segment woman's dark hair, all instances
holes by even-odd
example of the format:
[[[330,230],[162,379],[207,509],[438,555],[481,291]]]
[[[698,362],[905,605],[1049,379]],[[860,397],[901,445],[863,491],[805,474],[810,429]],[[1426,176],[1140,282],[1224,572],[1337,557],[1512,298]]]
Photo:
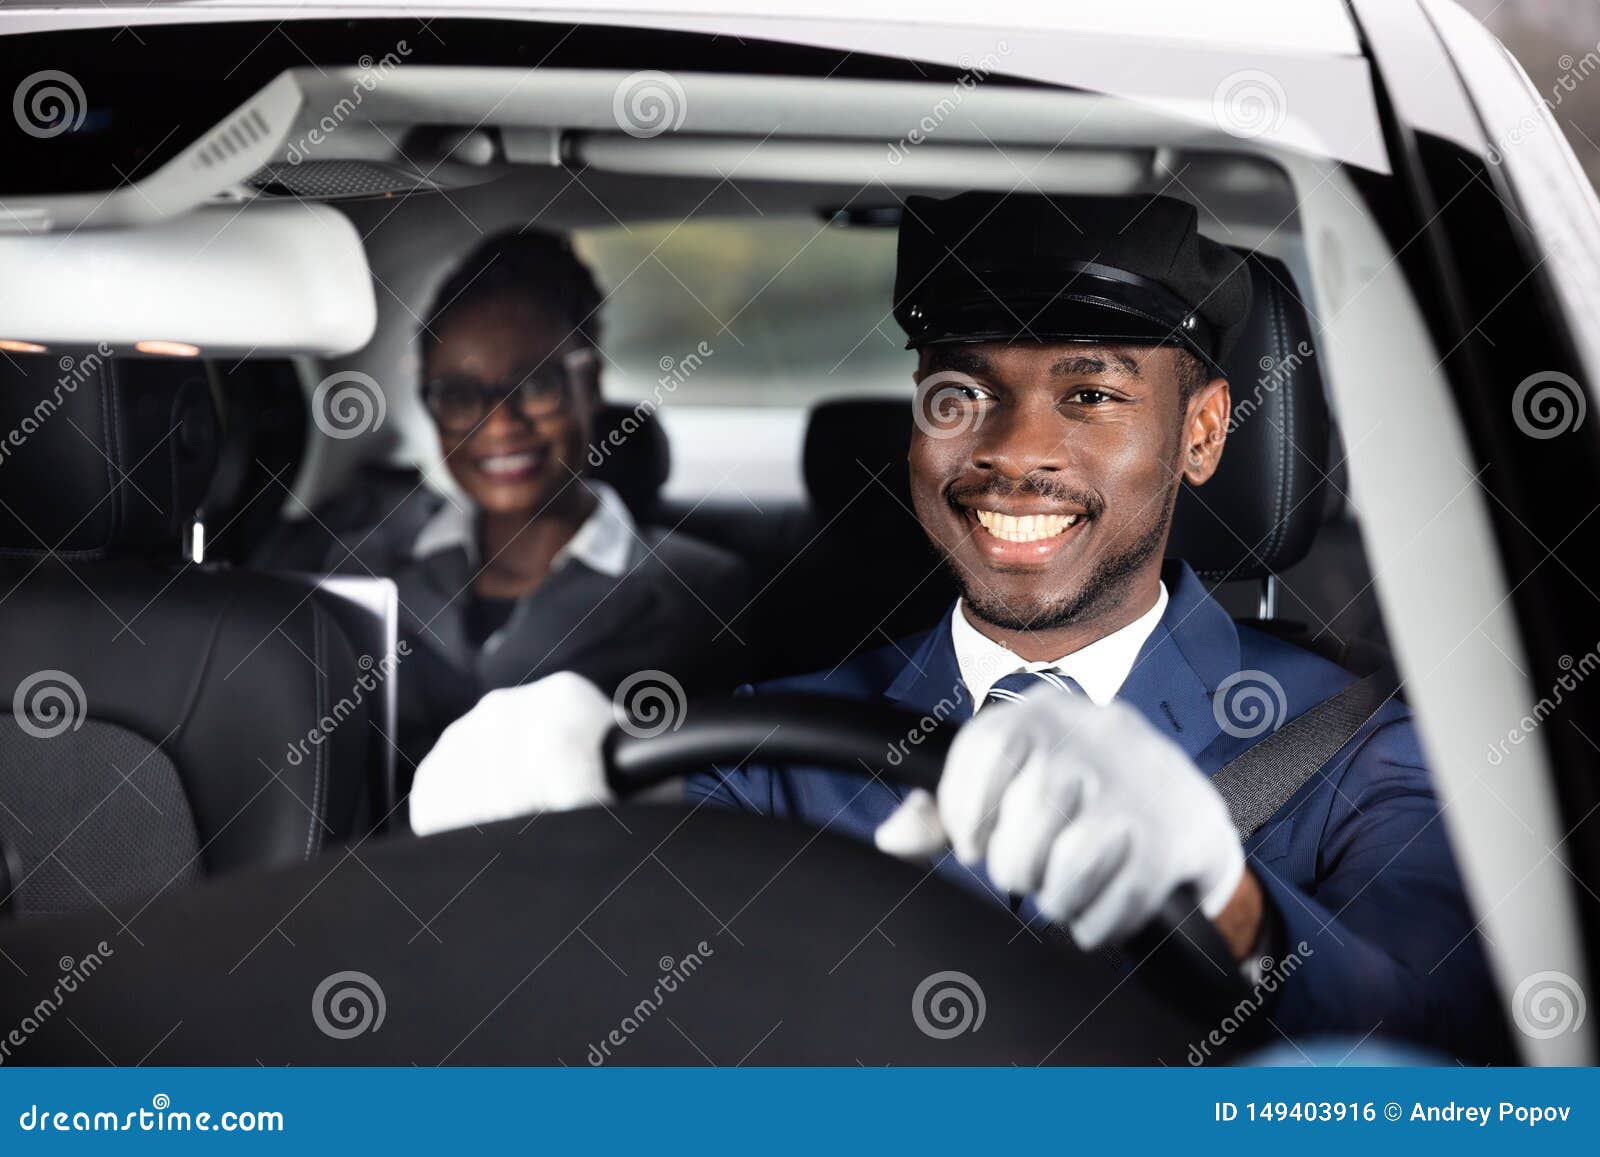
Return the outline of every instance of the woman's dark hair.
[[[452,270],[434,296],[422,333],[422,351],[425,359],[449,316],[480,303],[509,297],[524,300],[567,321],[590,349],[599,346],[599,308],[603,298],[589,269],[576,254],[566,236],[530,229],[497,234],[483,240]]]

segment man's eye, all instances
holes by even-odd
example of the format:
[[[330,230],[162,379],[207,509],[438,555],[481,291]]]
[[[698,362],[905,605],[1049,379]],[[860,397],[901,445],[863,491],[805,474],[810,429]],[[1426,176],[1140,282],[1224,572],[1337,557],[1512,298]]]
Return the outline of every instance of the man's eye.
[[[1081,404],[1093,406],[1116,400],[1108,393],[1094,388],[1086,388],[1075,391],[1070,397],[1070,399]]]
[[[924,380],[919,389],[919,394],[924,404],[936,408],[942,405],[958,404],[963,405],[984,401],[991,397],[990,393],[981,386],[971,381],[955,380],[940,380],[933,378]]]

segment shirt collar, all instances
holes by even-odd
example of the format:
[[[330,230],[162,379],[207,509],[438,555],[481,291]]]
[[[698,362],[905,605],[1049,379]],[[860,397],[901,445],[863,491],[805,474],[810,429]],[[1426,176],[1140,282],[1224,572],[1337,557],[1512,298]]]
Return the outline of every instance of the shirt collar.
[[[633,540],[637,537],[636,526],[624,502],[614,489],[603,481],[584,480],[580,482],[598,498],[595,509],[553,559],[552,570],[574,559],[613,579],[621,578],[627,570]],[[419,560],[442,551],[461,548],[474,565],[478,563],[477,512],[471,505],[447,498],[440,508],[424,525],[413,542],[412,557]]]
[[[960,673],[975,707],[980,706],[995,683],[1004,676],[1020,670],[1036,671],[1055,667],[1074,679],[1093,703],[1102,706],[1113,700],[1122,687],[1142,647],[1161,620],[1170,599],[1165,582],[1158,584],[1158,596],[1152,607],[1133,622],[1059,659],[1028,662],[977,630],[967,619],[959,599],[952,613],[951,636]]]

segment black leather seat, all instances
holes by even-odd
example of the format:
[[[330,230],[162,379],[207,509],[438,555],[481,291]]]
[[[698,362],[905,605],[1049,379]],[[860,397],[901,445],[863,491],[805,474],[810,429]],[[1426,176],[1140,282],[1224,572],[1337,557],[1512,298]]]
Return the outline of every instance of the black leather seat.
[[[906,463],[912,428],[908,402],[884,397],[821,402],[810,415],[803,462],[814,522],[808,543],[763,595],[757,607],[775,675],[829,667],[853,653],[931,626],[956,596],[954,585],[934,558],[912,513]],[[1167,553],[1187,560],[1207,582],[1232,588],[1224,600],[1240,618],[1254,618],[1260,582],[1294,569],[1311,551],[1326,514],[1324,484],[1330,461],[1331,424],[1307,311],[1285,266],[1274,258],[1251,255],[1255,306],[1227,366],[1235,413],[1220,470],[1204,488],[1181,490]],[[1319,623],[1272,621],[1263,625],[1361,669],[1370,665],[1374,647],[1358,648],[1354,639],[1319,634]],[[1290,582],[1299,609],[1318,619],[1315,575]],[[1365,567],[1358,554],[1328,561]],[[693,521],[685,529],[705,533]]]
[[[763,644],[765,673],[774,676],[827,668],[860,651],[872,649],[932,625],[955,597],[955,588],[912,512],[907,463],[912,427],[909,403],[888,399],[840,399],[819,403],[810,414],[803,450],[803,471],[811,507],[811,522],[793,548],[797,551],[769,582],[755,605],[756,637]]]
[[[1253,302],[1251,314],[1226,364],[1233,407],[1224,454],[1217,472],[1203,488],[1181,486],[1167,553],[1187,560],[1202,577],[1214,582],[1267,578],[1298,562],[1311,547],[1323,517],[1322,495],[1329,462],[1330,420],[1308,315],[1287,268],[1275,259],[1251,255]]]
[[[69,364],[58,355],[10,357],[1,363],[0,512],[0,835],[16,871],[8,902],[23,914],[101,907],[129,914],[160,891],[218,873],[303,860],[355,833],[368,811],[364,758],[371,736],[361,679],[371,678],[320,599],[292,581],[183,563],[181,545],[187,524],[206,492],[217,457],[218,429],[204,365],[189,361],[110,358],[85,350]]]

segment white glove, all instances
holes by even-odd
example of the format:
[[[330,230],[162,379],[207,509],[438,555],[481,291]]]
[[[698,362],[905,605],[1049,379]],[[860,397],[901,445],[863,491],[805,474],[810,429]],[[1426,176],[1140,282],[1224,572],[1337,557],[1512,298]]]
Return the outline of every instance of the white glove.
[[[916,791],[875,832],[881,850],[908,859],[927,859],[949,845],[967,866],[985,864],[992,883],[1009,892],[1034,895],[1041,911],[1067,928],[1084,950],[1123,940],[1143,926],[1178,884],[1195,884],[1206,916],[1214,919],[1232,898],[1246,865],[1241,843],[1222,798],[1184,752],[1133,709],[1118,702],[1099,708],[1086,698],[1040,686],[1018,703],[989,707],[963,728],[954,739],[935,801],[926,792]]]
[[[573,672],[559,672],[527,685],[493,691],[447,728],[417,770],[410,798],[410,824],[420,836],[542,811],[570,810],[614,801],[605,779],[600,743],[615,720],[613,704],[594,684]]]

